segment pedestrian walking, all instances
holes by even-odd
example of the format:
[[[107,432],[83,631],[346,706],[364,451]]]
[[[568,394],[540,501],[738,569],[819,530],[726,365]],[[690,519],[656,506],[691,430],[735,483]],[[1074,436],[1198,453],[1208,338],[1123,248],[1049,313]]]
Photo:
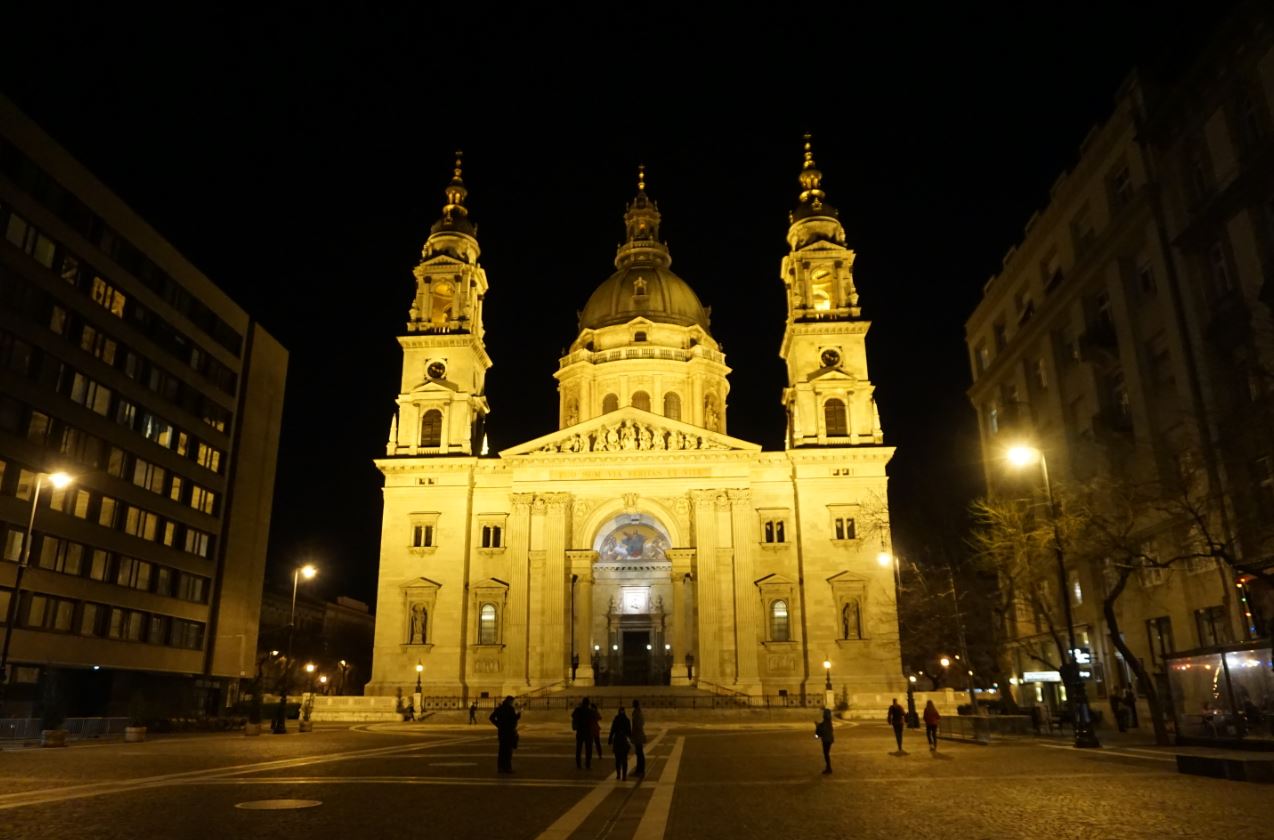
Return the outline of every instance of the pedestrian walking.
[[[596,703],[590,703],[590,710],[591,714],[590,721],[590,731],[597,754],[600,760],[603,754],[600,738],[601,720],[601,713]]]
[[[579,705],[572,710],[571,719],[571,725],[575,735],[575,761],[578,768],[591,769],[591,760],[593,744],[593,715],[589,699],[585,697],[581,701]],[[581,766],[581,752],[583,753],[584,762]]]
[[[621,704],[612,722],[608,738],[608,742],[611,746],[614,756],[617,780],[626,780],[628,755],[632,731],[630,722]]]
[[[634,699],[632,704],[631,729],[631,740],[635,756],[635,766],[633,775],[639,777],[645,776],[645,763],[644,746],[646,742],[646,737],[644,729],[644,714],[641,709],[639,700]]]
[[[940,718],[941,717],[933,701],[929,699],[923,712],[923,719],[930,751],[936,751],[938,744],[938,729]]]
[[[905,724],[905,711],[896,698],[894,698],[887,714],[888,723],[893,727],[899,753],[903,753],[902,743],[903,735],[903,731]]]
[[[469,724],[471,725],[476,724],[476,719],[478,708],[478,704],[475,699],[469,707]]]
[[[831,746],[834,742],[834,730],[831,710],[825,708],[821,720],[816,723],[815,735],[821,742],[825,766],[822,774],[832,774],[830,759]]]
[[[511,762],[513,752],[518,746],[518,736],[517,729],[520,713],[514,705],[514,698],[507,695],[499,707],[495,709],[489,717],[490,722],[497,727],[498,745],[498,773],[513,773]]]
[[[1112,711],[1112,715],[1117,726],[1119,732],[1126,732],[1126,716],[1124,711],[1121,707],[1122,703],[1121,695],[1117,693],[1111,693],[1109,700]]]

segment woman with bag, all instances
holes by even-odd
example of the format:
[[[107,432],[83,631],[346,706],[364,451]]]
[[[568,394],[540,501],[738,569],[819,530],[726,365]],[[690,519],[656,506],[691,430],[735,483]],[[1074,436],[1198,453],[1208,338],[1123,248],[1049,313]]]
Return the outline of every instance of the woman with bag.
[[[628,755],[632,730],[630,721],[621,705],[612,723],[608,737],[608,742],[611,746],[614,754],[617,780],[626,780]]]
[[[926,729],[926,734],[931,752],[937,750],[937,737],[940,715],[933,701],[929,699],[923,712],[923,718]]]

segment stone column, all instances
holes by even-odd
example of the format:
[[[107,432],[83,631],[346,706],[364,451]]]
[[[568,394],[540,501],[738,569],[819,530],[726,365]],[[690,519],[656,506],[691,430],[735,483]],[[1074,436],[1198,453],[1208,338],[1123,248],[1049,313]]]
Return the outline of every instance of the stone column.
[[[543,596],[541,602],[542,613],[538,621],[544,632],[541,657],[540,676],[548,684],[569,680],[569,646],[566,642],[570,618],[569,591],[569,575],[566,569],[565,545],[566,541],[566,518],[570,513],[570,495],[566,493],[551,493],[544,496],[547,507],[544,531]]]
[[[711,682],[720,682],[721,670],[720,658],[721,654],[718,597],[716,507],[717,492],[709,490],[691,491],[694,510],[696,545],[698,624],[698,653],[696,657],[696,676]]]
[[[673,600],[670,630],[668,640],[672,646],[671,685],[689,685],[685,665],[685,654],[690,653],[699,659],[694,649],[693,636],[693,629],[688,611],[687,587],[691,585],[687,581],[694,559],[695,553],[693,549],[674,549],[667,552],[667,556],[672,562],[671,576]]]
[[[516,492],[513,496],[513,510],[509,520],[510,593],[507,610],[503,617],[505,649],[502,665],[507,690],[529,685],[528,654],[530,617],[529,612],[529,568],[530,508],[535,494]]]
[[[598,554],[591,550],[571,550],[566,552],[571,572],[578,578],[575,587],[574,611],[575,625],[573,629],[574,637],[574,649],[579,657],[579,666],[576,672],[575,685],[580,686],[594,685],[595,676],[592,666],[592,636],[593,616],[592,612],[593,584],[592,565]]]
[[[759,633],[760,608],[758,595],[754,582],[757,576],[755,572],[755,553],[758,549],[757,530],[758,525],[752,502],[750,489],[728,490],[732,511],[732,523],[734,554],[734,577],[735,629],[737,656],[737,676],[738,690],[757,694],[761,690],[758,665],[761,637]]]

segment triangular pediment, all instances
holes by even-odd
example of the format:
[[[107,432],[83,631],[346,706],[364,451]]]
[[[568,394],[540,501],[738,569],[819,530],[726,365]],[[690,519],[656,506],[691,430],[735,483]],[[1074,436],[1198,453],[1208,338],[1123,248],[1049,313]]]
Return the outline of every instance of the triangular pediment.
[[[628,406],[551,433],[499,452],[502,458],[525,456],[620,455],[641,457],[655,455],[690,455],[705,451],[760,452],[760,445],[632,407]]]
[[[400,584],[400,588],[405,590],[432,589],[436,590],[442,587],[441,583],[422,576],[410,578]]]
[[[429,379],[423,381],[412,388],[410,394],[419,394],[434,391],[454,393],[459,391],[459,386],[447,380]]]
[[[754,581],[754,585],[759,587],[776,586],[790,586],[795,584],[795,581],[784,575],[777,573],[773,573],[762,577]]]
[[[842,571],[828,578],[827,581],[834,586],[841,585],[854,585],[858,586],[865,585],[869,580],[862,576],[854,574],[848,571]]]
[[[857,379],[850,375],[840,368],[828,367],[824,367],[812,373],[808,378],[809,381],[818,381],[856,383]]]

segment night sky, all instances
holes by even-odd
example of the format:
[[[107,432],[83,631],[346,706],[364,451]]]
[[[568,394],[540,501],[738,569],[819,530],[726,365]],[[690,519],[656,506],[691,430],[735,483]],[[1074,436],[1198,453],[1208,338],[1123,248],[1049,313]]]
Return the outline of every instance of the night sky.
[[[279,589],[302,558],[322,565],[318,593],[374,600],[380,521],[380,477],[371,460],[383,454],[402,362],[396,336],[404,330],[420,248],[440,210],[455,148],[464,149],[466,183],[490,284],[486,307],[493,452],[556,429],[556,359],[577,333],[576,312],[610,273],[638,163],[644,163],[677,271],[712,309],[712,329],[732,366],[728,432],[773,449],[782,447],[784,370],[777,353],[786,313],[778,266],[786,250],[787,212],[796,204],[803,132],[811,131],[824,185],[858,254],[855,275],[864,313],[873,323],[867,346],[887,443],[899,447],[890,469],[896,540],[902,552],[915,544],[934,510],[960,508],[981,486],[975,421],[963,394],[969,379],[962,327],[988,280],[1091,126],[1107,116],[1118,82],[1138,61],[1170,67],[1216,16],[1215,3],[1164,4],[1162,17],[1114,4],[1039,4],[1035,11],[866,12],[852,7],[785,4],[779,13],[740,3],[715,16],[533,5],[517,12],[395,14],[299,6],[238,16],[176,4],[128,13],[106,3],[82,8],[31,3],[6,11],[0,88],[284,343],[291,355],[266,584]]]

